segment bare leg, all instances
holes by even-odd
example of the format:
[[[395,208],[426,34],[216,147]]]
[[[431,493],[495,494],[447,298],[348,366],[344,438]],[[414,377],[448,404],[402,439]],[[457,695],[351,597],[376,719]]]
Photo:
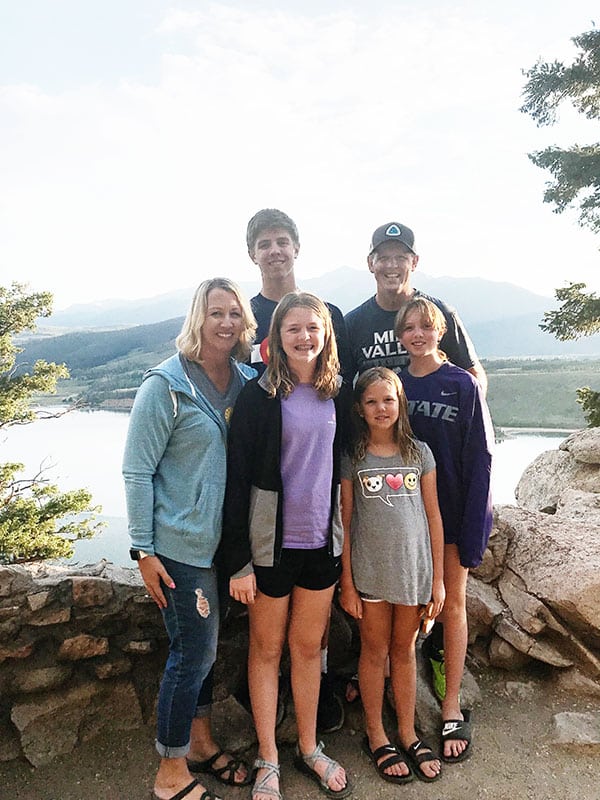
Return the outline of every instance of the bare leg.
[[[326,625],[325,629],[321,638],[320,649],[323,650],[327,649],[330,629],[331,615],[331,605],[328,612]]]
[[[446,544],[444,548],[444,580],[446,591],[446,599],[441,617],[444,627],[444,655],[446,678],[446,694],[442,706],[442,720],[463,720],[459,697],[464,668],[468,638],[468,631],[466,609],[466,587],[468,570],[460,564],[458,545]],[[466,740],[450,740],[444,743],[444,755],[448,757],[458,756],[467,746]]]
[[[313,753],[317,746],[316,735],[316,720],[321,670],[320,658],[321,640],[328,621],[334,586],[318,591],[308,590],[297,586],[293,588],[289,633],[289,643],[291,663],[291,682],[299,739],[300,753],[306,755]],[[330,778],[329,787],[335,791],[343,789],[346,784],[345,771],[340,767]],[[315,770],[320,776],[324,776],[327,766],[324,760],[317,760]]]
[[[371,752],[390,742],[383,725],[382,712],[385,675],[388,662],[392,623],[392,606],[386,602],[363,602],[363,617],[360,622],[361,648],[359,663],[359,682],[365,718],[365,726]],[[384,769],[388,775],[408,775],[408,767],[404,764],[396,764]],[[389,757],[389,753],[379,758],[379,763]]]
[[[184,756],[180,758],[161,758],[160,765],[156,777],[154,787],[154,792],[157,797],[167,800],[182,790],[194,780],[187,767],[187,760]],[[200,800],[203,794],[207,790],[200,784],[189,793],[185,800]]]
[[[278,764],[278,752],[275,735],[279,673],[279,667],[285,636],[289,603],[289,596],[281,598],[271,598],[258,591],[254,604],[249,605],[250,634],[248,664],[248,681],[254,722],[258,740],[258,753],[261,758],[271,763]],[[257,774],[257,782],[266,775],[267,770],[261,767]],[[273,800],[268,795],[264,795],[265,800]],[[273,788],[278,788],[273,777]],[[260,792],[256,797],[261,798]]]
[[[196,717],[192,722],[190,751],[187,757],[189,761],[205,761],[213,756],[220,748],[213,737],[210,714],[202,717]],[[233,774],[232,776],[236,783],[242,783],[247,777],[248,772],[245,766],[240,766]],[[225,767],[232,757],[229,753],[225,752],[214,762],[213,767],[217,769]]]
[[[393,605],[392,640],[390,651],[391,676],[398,720],[398,733],[401,744],[406,749],[418,739],[415,727],[416,681],[416,660],[415,647],[419,623],[419,606],[411,606]],[[440,759],[433,758],[429,761],[424,761],[419,767],[425,776],[433,778],[441,771]]]

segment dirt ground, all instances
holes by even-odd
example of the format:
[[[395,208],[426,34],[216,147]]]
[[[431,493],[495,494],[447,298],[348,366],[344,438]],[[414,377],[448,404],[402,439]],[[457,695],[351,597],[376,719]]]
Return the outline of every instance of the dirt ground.
[[[390,785],[378,778],[371,763],[360,749],[362,733],[360,705],[346,706],[346,723],[340,732],[324,737],[328,752],[346,766],[354,786],[355,800],[391,800],[396,798],[434,800],[596,800],[600,797],[600,751],[566,750],[552,744],[553,714],[563,711],[597,711],[598,702],[574,698],[558,692],[549,678],[524,672],[516,676],[487,670],[476,675],[484,701],[474,709],[473,757],[459,765],[445,765],[441,779],[431,785],[419,781],[403,786]],[[0,800],[148,800],[157,763],[153,742],[153,731],[148,728],[134,732],[100,736],[50,765],[34,769],[23,760],[0,765]],[[281,750],[282,787],[286,800],[314,800],[323,796],[315,785],[295,770],[292,764],[293,750],[287,746]],[[222,787],[208,778],[206,784],[226,800],[247,800],[250,790]],[[520,682],[520,691],[510,684],[515,681]]]

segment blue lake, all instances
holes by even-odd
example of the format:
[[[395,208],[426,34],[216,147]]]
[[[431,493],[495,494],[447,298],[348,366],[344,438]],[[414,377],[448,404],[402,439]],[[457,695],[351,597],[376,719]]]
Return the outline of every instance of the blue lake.
[[[121,476],[121,463],[129,418],[128,413],[103,411],[73,411],[57,419],[43,420],[31,425],[12,427],[2,434],[0,441],[0,461],[17,461],[25,464],[25,473],[29,478],[44,468],[46,477],[59,485],[61,489],[86,488],[92,492],[94,503],[102,506],[102,517],[107,523],[106,528],[92,539],[77,542],[72,563],[92,563],[104,558],[119,564],[130,566],[124,491]],[[556,448],[569,432],[544,429],[506,429],[507,438],[496,445],[492,477],[494,503],[514,503],[514,490],[525,468],[542,452]]]

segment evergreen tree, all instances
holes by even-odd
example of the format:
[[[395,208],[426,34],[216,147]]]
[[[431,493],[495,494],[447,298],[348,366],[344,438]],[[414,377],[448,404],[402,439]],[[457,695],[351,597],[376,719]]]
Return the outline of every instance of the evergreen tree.
[[[592,121],[600,119],[600,31],[594,29],[571,39],[579,51],[570,66],[558,61],[550,63],[540,61],[525,74],[528,80],[524,88],[525,102],[520,110],[531,115],[538,125],[553,125],[557,120],[557,110],[564,101],[569,101],[576,110]],[[578,204],[580,225],[600,235],[600,142],[583,146],[575,145],[567,149],[552,147],[529,154],[529,158],[539,167],[549,170],[555,181],[548,183],[544,196],[544,202],[553,203],[556,214]],[[540,327],[562,340],[574,339],[600,331],[600,298],[593,293],[585,293],[585,283],[573,283],[556,290],[555,295],[562,305],[555,311],[547,312]],[[600,426],[600,393],[585,387],[576,392],[590,426]]]
[[[99,510],[90,506],[91,496],[85,489],[62,492],[44,478],[43,472],[28,478],[19,477],[25,467],[18,463],[0,463],[0,563],[43,558],[71,556],[75,539],[92,536],[99,525],[91,517],[77,518],[72,515]],[[52,297],[48,292],[28,294],[23,284],[14,283],[8,288],[0,287],[0,431],[13,425],[34,422],[37,413],[30,407],[33,392],[51,393],[55,391],[57,379],[69,377],[65,366],[38,360],[30,371],[15,371],[15,358],[20,349],[13,343],[13,337],[26,330],[35,330],[35,319],[51,315]]]

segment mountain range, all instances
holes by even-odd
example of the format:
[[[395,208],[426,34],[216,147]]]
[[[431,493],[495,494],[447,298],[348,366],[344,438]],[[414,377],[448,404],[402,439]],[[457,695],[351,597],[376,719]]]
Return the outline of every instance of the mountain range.
[[[556,300],[506,282],[496,282],[481,278],[432,277],[420,272],[415,275],[415,285],[422,291],[442,299],[457,309],[473,340],[480,357],[587,355],[600,355],[600,335],[571,342],[561,342],[538,328],[544,312],[556,307]],[[74,305],[39,321],[38,334],[46,339],[67,332],[67,338],[61,340],[66,350],[104,351],[108,333],[117,334],[123,348],[136,349],[156,344],[163,334],[171,339],[182,323],[180,319],[186,313],[194,288],[176,290],[150,298],[134,300],[106,300],[98,303]],[[374,293],[375,285],[372,275],[368,271],[343,267],[318,277],[301,281],[301,288],[314,293],[336,304],[345,313]],[[258,291],[259,281],[239,283],[248,298]],[[27,350],[34,349],[36,357],[48,358],[36,351],[45,349],[37,336],[35,346],[30,340]],[[52,350],[56,351],[59,342],[53,342]]]

